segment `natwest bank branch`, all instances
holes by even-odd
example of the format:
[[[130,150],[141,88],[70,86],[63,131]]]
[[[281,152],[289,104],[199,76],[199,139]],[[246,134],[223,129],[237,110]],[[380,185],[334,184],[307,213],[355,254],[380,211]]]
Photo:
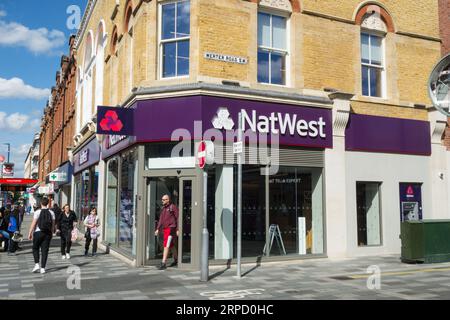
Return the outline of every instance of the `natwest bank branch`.
[[[120,136],[104,136],[101,157],[106,164],[105,199],[103,242],[109,249],[137,266],[158,264],[163,256],[158,241],[154,234],[163,195],[169,194],[180,210],[180,233],[178,245],[181,267],[198,269],[200,260],[202,224],[202,195],[205,187],[207,192],[207,221],[210,238],[209,253],[211,263],[223,263],[236,258],[237,247],[237,160],[232,148],[238,133],[239,113],[246,145],[244,151],[242,206],[242,254],[244,261],[253,261],[260,256],[263,261],[312,257],[345,256],[400,252],[400,192],[402,183],[421,185],[421,202],[416,209],[429,212],[429,189],[430,128],[428,122],[370,117],[359,117],[350,113],[350,96],[337,94],[322,98],[299,95],[215,86],[200,85],[189,92],[185,85],[175,89],[170,98],[152,89],[138,91],[125,108],[117,108],[117,117],[132,134]],[[208,183],[204,186],[201,169],[196,164],[196,145],[200,140],[213,141],[215,162],[207,165]],[[412,129],[420,143],[411,144],[404,134]],[[392,129],[377,135],[372,129],[380,130],[385,125]],[[407,171],[408,163],[419,169]],[[124,122],[122,112],[128,113]]]

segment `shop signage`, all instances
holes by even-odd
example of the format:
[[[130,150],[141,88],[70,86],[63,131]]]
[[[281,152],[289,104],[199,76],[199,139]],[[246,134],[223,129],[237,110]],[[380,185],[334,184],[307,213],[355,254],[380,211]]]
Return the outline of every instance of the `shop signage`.
[[[64,172],[54,172],[49,175],[49,181],[52,182],[62,182],[67,180],[67,174]]]
[[[14,164],[12,163],[4,163],[3,166],[3,172],[2,172],[4,177],[13,177],[14,175]]]
[[[0,179],[0,184],[2,185],[6,184],[13,185],[33,185],[37,183],[38,181],[39,180],[27,179]]]
[[[84,164],[89,161],[89,149],[87,149],[83,150],[80,154],[79,163],[80,166]]]
[[[292,136],[296,134],[302,137],[308,137],[315,138],[319,136],[322,138],[326,138],[326,134],[324,130],[326,124],[321,116],[316,120],[307,121],[303,119],[299,118],[297,114],[279,113],[272,112],[270,116],[258,115],[256,110],[248,111],[242,108],[241,113],[242,115],[243,131],[247,131],[247,126],[252,131],[256,133],[265,134],[284,135],[288,134]],[[212,121],[214,128],[230,130],[234,128],[234,123],[230,116],[229,111],[225,108],[220,108]]]
[[[208,52],[207,51],[204,55],[205,59],[212,60],[220,61],[224,62],[240,64],[245,64],[249,63],[247,58],[237,56],[220,54]]]
[[[97,110],[97,134],[103,134],[123,136],[129,136],[133,135],[134,129],[134,113],[135,109],[129,108],[109,107],[99,106]]]
[[[126,139],[128,137],[124,135],[120,136],[110,135],[108,137],[107,135],[105,146],[106,149],[110,149],[112,147],[116,145],[120,142]]]
[[[204,169],[207,163],[208,164],[213,164],[214,162],[214,145],[215,144],[210,141],[200,141],[202,142],[198,143],[197,150],[197,162],[200,169]]]
[[[138,101],[136,104],[135,129],[136,142],[141,143],[172,141],[182,136],[184,140],[203,140],[203,138],[210,140],[210,135],[214,136],[215,141],[229,141],[234,140],[231,135],[235,135],[239,121],[239,113],[241,113],[242,126],[248,140],[250,136],[267,140],[267,144],[273,144],[319,148],[333,148],[332,131],[332,110],[327,108],[300,106],[295,106],[278,103],[208,96],[186,96],[173,98]]]

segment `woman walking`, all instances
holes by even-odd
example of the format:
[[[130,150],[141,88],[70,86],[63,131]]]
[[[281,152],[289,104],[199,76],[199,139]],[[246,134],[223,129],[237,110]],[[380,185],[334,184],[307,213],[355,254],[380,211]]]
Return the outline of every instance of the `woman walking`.
[[[78,220],[76,215],[74,211],[70,210],[70,207],[67,203],[63,208],[63,212],[59,216],[59,220],[57,220],[57,234],[60,230],[61,244],[61,251],[62,259],[70,259],[70,252],[72,243],[71,239],[71,235],[73,230],[77,225]]]
[[[98,238],[100,234],[100,228],[99,230],[100,223],[99,219],[97,215],[97,210],[94,206],[90,212],[90,213],[86,218],[84,221],[84,225],[88,228],[85,235],[86,239],[85,252],[85,256],[89,255],[88,254],[91,241],[93,241],[93,249],[92,254],[93,258],[96,255]]]

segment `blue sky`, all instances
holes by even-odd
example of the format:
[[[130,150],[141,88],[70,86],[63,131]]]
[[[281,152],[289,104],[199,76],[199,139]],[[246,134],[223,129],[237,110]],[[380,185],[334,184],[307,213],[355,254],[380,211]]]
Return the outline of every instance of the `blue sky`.
[[[73,23],[78,21],[77,11],[73,10],[67,13],[71,6],[78,6],[82,16],[88,0],[0,0],[0,155],[7,156],[7,147],[2,143],[11,143],[11,162],[15,163],[16,169],[15,177],[22,177],[25,158],[34,136],[39,130],[40,120],[50,92],[50,88],[55,85],[55,74],[59,70],[61,54],[68,54],[68,39],[71,34],[76,34],[77,29],[72,27]]]

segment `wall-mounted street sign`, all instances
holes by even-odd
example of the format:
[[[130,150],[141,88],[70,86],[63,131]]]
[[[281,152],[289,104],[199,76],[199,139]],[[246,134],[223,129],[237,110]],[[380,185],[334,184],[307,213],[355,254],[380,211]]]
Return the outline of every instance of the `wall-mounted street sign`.
[[[204,58],[209,60],[213,60],[231,63],[242,64],[246,64],[248,63],[248,59],[244,57],[235,56],[229,55],[220,54],[216,53],[207,52],[204,54]]]

